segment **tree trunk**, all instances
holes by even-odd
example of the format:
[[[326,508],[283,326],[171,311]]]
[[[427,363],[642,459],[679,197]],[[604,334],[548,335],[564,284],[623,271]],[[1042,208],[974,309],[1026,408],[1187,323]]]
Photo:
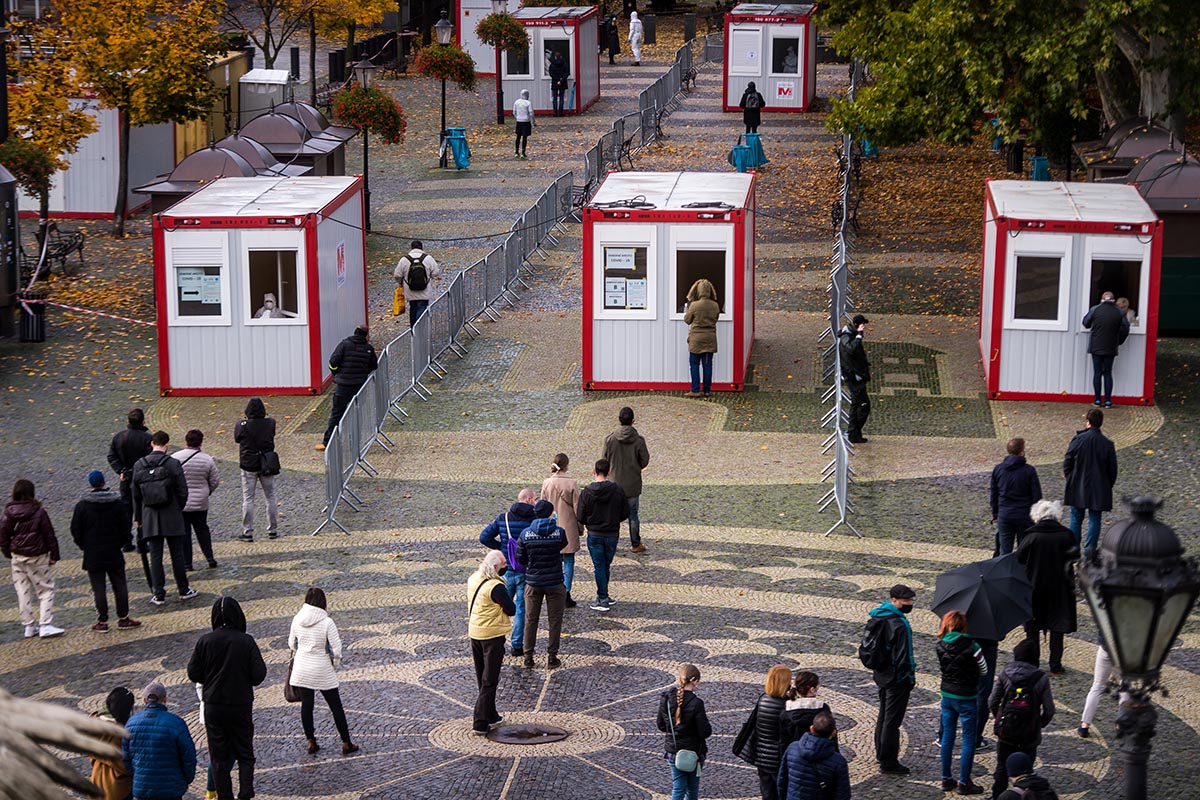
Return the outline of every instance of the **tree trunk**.
[[[310,95],[310,104],[315,106],[317,102],[316,69],[317,45],[317,33],[315,19],[315,13],[310,12],[309,19],[309,73]]]
[[[1125,95],[1121,90],[1118,79],[1108,70],[1096,69],[1096,81],[1104,116],[1109,128],[1132,116],[1133,112]]]
[[[1146,57],[1138,69],[1141,96],[1140,113],[1146,117],[1163,121],[1179,140],[1183,140],[1186,117],[1183,112],[1172,108],[1177,94],[1177,81],[1168,61],[1176,45],[1161,34],[1150,34]]]
[[[39,256],[47,233],[47,226],[49,219],[49,206],[50,202],[49,193],[49,187],[45,191],[39,192],[39,211],[37,233],[37,242]]]
[[[118,108],[119,124],[119,162],[117,195],[114,213],[113,226],[113,238],[123,238],[127,200],[129,161],[130,117],[128,111]]]
[[[347,32],[347,42],[346,47],[348,51],[352,51],[355,45],[356,31],[356,23],[350,22],[346,24]]]

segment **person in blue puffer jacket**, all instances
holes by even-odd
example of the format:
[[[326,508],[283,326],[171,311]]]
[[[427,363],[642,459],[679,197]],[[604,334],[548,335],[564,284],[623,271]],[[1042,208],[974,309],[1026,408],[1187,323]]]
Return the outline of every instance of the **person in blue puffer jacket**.
[[[851,793],[848,763],[839,751],[836,742],[836,725],[832,714],[821,712],[815,717],[808,733],[804,734],[800,740],[789,745],[780,764],[777,786],[780,800],[850,800]]]
[[[133,797],[148,800],[181,800],[195,776],[197,764],[195,746],[185,722],[166,708],[167,693],[162,683],[153,680],[145,689],[143,695],[146,706],[143,711],[129,719],[126,725],[129,735],[122,743],[124,763],[133,776]]]
[[[524,653],[523,641],[524,637],[526,575],[523,568],[515,559],[515,543],[534,520],[534,504],[538,495],[530,488],[520,489],[517,500],[508,511],[499,515],[482,530],[478,540],[486,547],[504,553],[508,562],[508,569],[504,576],[507,589],[516,607],[510,641],[511,645],[510,654],[514,657],[522,657]],[[509,538],[514,540],[513,550],[509,549]]]

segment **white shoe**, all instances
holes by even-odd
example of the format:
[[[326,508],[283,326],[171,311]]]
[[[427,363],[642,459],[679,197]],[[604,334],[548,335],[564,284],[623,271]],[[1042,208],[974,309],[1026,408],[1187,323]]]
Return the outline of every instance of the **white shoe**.
[[[27,625],[24,629],[24,638],[32,638],[38,636],[39,626],[37,625]]]
[[[64,634],[65,630],[52,625],[41,625],[39,631],[40,638],[47,638],[56,637]]]

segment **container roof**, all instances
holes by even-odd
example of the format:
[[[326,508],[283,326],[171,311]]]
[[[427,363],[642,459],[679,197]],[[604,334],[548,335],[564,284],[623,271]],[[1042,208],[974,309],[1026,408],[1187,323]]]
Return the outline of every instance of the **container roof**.
[[[331,137],[313,137],[299,120],[287,115],[273,112],[259,116],[242,126],[240,133],[254,139],[264,145],[274,154],[284,153],[289,154],[318,155],[329,153],[344,145],[343,142]]]
[[[314,138],[330,138],[343,142],[347,141],[357,135],[358,129],[331,125],[326,117],[316,108],[308,103],[293,101],[275,106],[273,112],[292,117],[301,123]]]
[[[745,208],[754,176],[742,173],[658,172],[614,172],[607,176],[589,203],[594,208],[608,203],[620,208],[624,200],[650,204],[655,210],[692,210]],[[638,209],[649,208],[638,204]]]
[[[239,78],[239,83],[264,84],[285,85],[289,83],[290,78],[290,74],[288,70],[282,70],[257,68],[248,71]]]
[[[303,176],[287,178],[257,177],[245,178],[224,178],[214,181],[172,207],[169,213],[170,217],[239,217],[292,216],[320,212],[358,179],[352,176],[331,176],[317,177]]]
[[[546,7],[540,6],[521,8],[510,14],[514,19],[521,20],[552,19],[569,19],[583,16],[592,10],[592,6],[583,6]]]
[[[987,184],[998,215],[1023,220],[1055,220],[1059,221],[1135,223],[1153,222],[1158,218],[1134,186],[1112,184],[1001,180],[993,180]]]
[[[734,7],[730,13],[736,16],[763,16],[800,17],[812,15],[816,4],[785,4],[741,3]]]
[[[1200,162],[1178,151],[1164,150],[1145,157],[1127,177],[1155,211],[1187,211],[1200,214]]]

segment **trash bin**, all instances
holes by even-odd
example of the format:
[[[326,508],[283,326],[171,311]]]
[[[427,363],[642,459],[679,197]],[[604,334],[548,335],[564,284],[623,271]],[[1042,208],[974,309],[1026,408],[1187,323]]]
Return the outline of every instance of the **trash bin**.
[[[733,147],[728,158],[729,163],[735,167],[739,173],[743,173],[748,171],[753,168],[754,154],[752,148],[748,145],[739,144]]]
[[[19,295],[20,305],[19,342],[27,342],[40,343],[45,341],[46,334],[45,311],[46,307],[44,302],[48,295],[44,289],[32,288]]]
[[[752,132],[744,134],[745,140],[745,145],[751,149],[751,168],[756,168],[768,163],[769,159],[765,155],[759,133]]]
[[[652,13],[648,13],[643,17],[644,37],[644,44],[649,45],[656,44],[656,15]]]
[[[1040,156],[1035,156],[1030,158],[1031,166],[1031,172],[1030,179],[1033,181],[1050,181],[1050,176],[1048,164],[1048,157]]]
[[[684,29],[684,43],[692,41],[696,37],[697,17],[696,13],[687,13],[683,15]]]
[[[1020,174],[1024,174],[1023,153],[1024,139],[1019,139],[1006,145],[1006,165],[1009,172]]]
[[[465,128],[458,127],[454,128],[447,128],[446,143],[453,155],[455,166],[459,170],[469,168],[470,153],[465,134]]]

